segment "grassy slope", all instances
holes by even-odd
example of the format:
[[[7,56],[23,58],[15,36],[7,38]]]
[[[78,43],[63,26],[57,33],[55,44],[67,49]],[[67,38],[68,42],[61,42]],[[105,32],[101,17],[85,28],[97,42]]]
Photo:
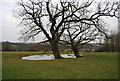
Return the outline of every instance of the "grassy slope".
[[[85,57],[74,59],[63,59],[48,61],[34,61],[22,60],[21,57],[24,56],[28,55],[39,54],[39,52],[3,52],[3,78],[6,79],[13,79],[11,78],[18,79],[117,79],[118,73],[118,64],[117,53],[83,53],[83,56]]]

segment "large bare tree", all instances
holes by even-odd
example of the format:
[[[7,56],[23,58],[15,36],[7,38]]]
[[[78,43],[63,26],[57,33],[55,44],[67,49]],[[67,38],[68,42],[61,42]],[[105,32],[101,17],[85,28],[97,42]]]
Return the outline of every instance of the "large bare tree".
[[[63,35],[63,39],[65,40],[61,40],[61,41],[71,45],[71,47],[76,57],[82,57],[79,54],[79,47],[80,47],[86,44],[92,42],[90,41],[95,41],[101,39],[101,36],[103,39],[104,35],[107,39],[108,38],[105,24],[102,18],[107,16],[109,17],[113,17],[118,18],[118,15],[116,14],[118,10],[118,2],[109,2],[106,1],[102,2],[103,1],[98,2],[95,6],[95,8],[91,11],[90,7],[88,11],[88,7],[85,7],[81,9],[82,10],[78,12],[82,15],[77,14],[74,16],[78,19],[71,18],[73,19],[66,21],[68,22],[67,25],[68,25],[67,30],[67,34],[66,31]],[[75,22],[70,22],[73,21]],[[77,16],[79,15],[79,17]]]
[[[108,3],[101,7],[101,5],[99,2],[98,8],[99,9],[95,10],[95,13],[91,13],[88,17],[88,15],[87,16],[84,14],[88,14],[90,9],[95,3],[93,1],[87,0],[83,2],[75,1],[66,2],[62,1],[58,1],[57,3],[52,3],[52,1],[48,1],[46,2],[39,0],[29,0],[25,2],[22,1],[24,0],[21,0],[18,4],[20,8],[18,11],[18,15],[22,20],[21,24],[25,27],[22,32],[21,38],[25,38],[25,40],[30,40],[28,39],[33,38],[41,32],[44,34],[47,39],[46,41],[50,43],[51,45],[51,49],[54,55],[55,59],[58,59],[63,58],[60,55],[58,44],[60,40],[60,38],[67,27],[66,26],[67,23],[71,23],[80,22],[88,24],[96,24],[96,20],[100,18],[98,17],[105,16],[116,16],[116,4],[118,3],[112,3],[114,4]],[[104,6],[104,11],[103,9]],[[91,22],[93,23],[90,23]],[[99,31],[99,28],[98,29]]]

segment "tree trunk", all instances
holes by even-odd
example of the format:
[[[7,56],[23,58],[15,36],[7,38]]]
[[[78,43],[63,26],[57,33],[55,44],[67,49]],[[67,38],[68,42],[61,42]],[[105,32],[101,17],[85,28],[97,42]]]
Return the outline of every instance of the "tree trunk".
[[[79,55],[79,51],[77,47],[78,46],[72,46],[72,51],[73,49],[74,55],[77,57],[75,58],[79,58],[83,56]]]
[[[55,42],[51,42],[51,49],[53,53],[55,59],[62,59],[64,57],[61,57],[58,45],[59,44]]]

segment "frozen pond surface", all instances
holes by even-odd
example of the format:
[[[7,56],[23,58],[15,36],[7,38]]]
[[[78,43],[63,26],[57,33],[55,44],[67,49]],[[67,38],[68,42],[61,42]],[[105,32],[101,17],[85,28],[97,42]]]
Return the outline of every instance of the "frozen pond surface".
[[[54,58],[53,54],[44,54],[40,55],[34,55],[23,57],[21,58],[24,60],[54,60]],[[75,54],[61,54],[62,57],[67,58],[77,58],[73,55]]]

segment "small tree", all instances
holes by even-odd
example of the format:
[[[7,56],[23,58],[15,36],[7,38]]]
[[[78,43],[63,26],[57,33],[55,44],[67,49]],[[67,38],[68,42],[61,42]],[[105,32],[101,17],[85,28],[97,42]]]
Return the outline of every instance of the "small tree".
[[[118,45],[119,38],[118,40],[118,34],[114,32],[115,33],[111,32],[110,36],[109,34],[109,39],[105,38],[103,44],[101,48],[105,49],[104,50],[104,51],[109,52],[117,52],[118,50],[119,45],[118,47],[119,43]]]

